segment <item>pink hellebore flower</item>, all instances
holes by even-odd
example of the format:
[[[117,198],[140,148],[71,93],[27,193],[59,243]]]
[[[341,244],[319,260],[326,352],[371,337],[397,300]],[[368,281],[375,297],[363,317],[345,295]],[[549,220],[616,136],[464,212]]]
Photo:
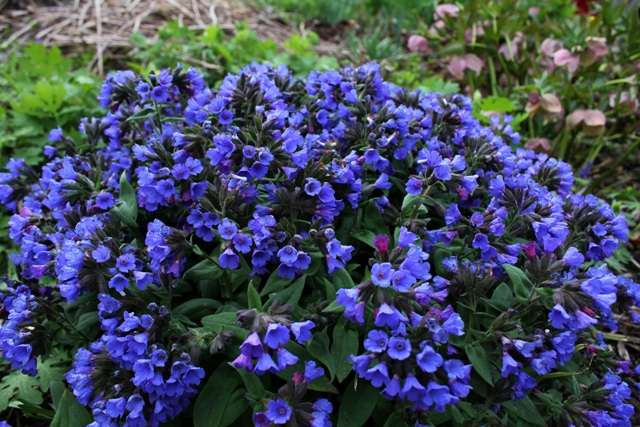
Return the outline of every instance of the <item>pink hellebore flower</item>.
[[[427,40],[425,37],[418,35],[411,35],[407,42],[407,47],[410,52],[425,54],[428,54],[430,51]]]
[[[462,80],[464,77],[464,73],[466,69],[473,71],[476,75],[480,73],[484,67],[484,63],[477,55],[473,54],[466,54],[459,56],[455,56],[450,59],[447,69],[450,74],[457,80]]]
[[[553,56],[553,60],[555,65],[561,67],[566,67],[570,74],[574,74],[577,69],[579,64],[579,57],[568,50],[569,49],[564,48],[555,52]]]
[[[583,55],[582,60],[586,65],[590,65],[594,63],[600,59],[608,54],[609,50],[607,44],[606,38],[600,37],[588,37],[587,40],[587,47]]]
[[[563,48],[562,42],[552,38],[546,38],[540,46],[540,52],[544,55],[548,57],[552,58],[557,51]]]
[[[585,134],[595,136],[603,132],[606,124],[606,117],[601,110],[586,109],[584,110],[577,110],[568,115],[566,119],[566,124],[569,129],[573,129],[581,127]]]
[[[514,60],[518,55],[520,48],[523,44],[525,40],[523,33],[517,32],[512,39],[501,45],[498,50],[500,54],[508,60]]]
[[[532,150],[539,153],[549,153],[551,150],[551,143],[549,139],[545,138],[532,138],[527,140],[525,144],[525,148]]]
[[[532,115],[536,114],[540,110],[544,113],[555,116],[560,116],[563,112],[562,104],[558,97],[554,94],[546,94],[540,95],[534,92],[529,94],[528,102],[525,108],[526,112]]]
[[[450,18],[456,18],[458,15],[460,10],[458,6],[454,4],[441,4],[436,7],[434,15],[434,20]]]

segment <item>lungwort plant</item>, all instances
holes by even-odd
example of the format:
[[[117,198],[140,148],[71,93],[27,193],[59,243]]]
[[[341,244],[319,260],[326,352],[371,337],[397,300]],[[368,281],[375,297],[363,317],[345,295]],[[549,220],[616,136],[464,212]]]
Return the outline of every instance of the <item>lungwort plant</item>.
[[[637,426],[638,368],[613,351],[638,318],[639,285],[610,271],[604,263],[627,237],[627,225],[608,205],[594,196],[572,193],[572,169],[561,161],[517,147],[521,139],[506,119],[483,126],[474,118],[469,98],[406,90],[384,81],[374,63],[354,69],[312,73],[305,79],[296,78],[284,67],[253,65],[225,78],[217,90],[210,90],[198,72],[177,68],[142,77],[128,71],[110,74],[98,97],[106,115],[82,120],[79,140],[54,131],[46,162],[35,168],[14,159],[2,175],[1,202],[13,212],[9,232],[18,249],[12,258],[17,274],[7,279],[2,292],[0,342],[3,358],[15,371],[0,382],[0,395],[10,389],[9,421],[24,423],[24,416],[65,421],[69,425],[114,426],[122,425],[271,426],[576,425]],[[52,358],[67,372],[49,398],[30,376],[49,372]]]

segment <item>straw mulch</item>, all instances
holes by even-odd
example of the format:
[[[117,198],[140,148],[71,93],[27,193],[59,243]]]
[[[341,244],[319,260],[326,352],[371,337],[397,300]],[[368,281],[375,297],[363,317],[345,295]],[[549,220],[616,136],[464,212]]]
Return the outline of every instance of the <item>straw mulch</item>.
[[[286,39],[291,32],[290,28],[276,16],[264,11],[258,13],[241,0],[59,0],[55,1],[33,0],[0,0],[0,38],[0,51],[6,50],[18,44],[33,41],[60,47],[68,51],[94,49],[95,53],[91,66],[103,75],[105,59],[125,54],[130,47],[129,36],[136,31],[152,38],[158,28],[167,21],[176,20],[194,29],[204,28],[209,25],[215,24],[226,30],[232,31],[236,22],[244,21],[262,37],[269,37],[279,41]]]

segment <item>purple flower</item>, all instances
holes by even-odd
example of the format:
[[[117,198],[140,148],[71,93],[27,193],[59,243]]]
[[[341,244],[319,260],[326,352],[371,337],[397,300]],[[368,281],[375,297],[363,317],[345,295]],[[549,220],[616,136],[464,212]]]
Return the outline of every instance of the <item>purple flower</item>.
[[[116,266],[118,270],[125,273],[131,271],[135,268],[135,264],[136,260],[134,255],[130,254],[123,254],[117,258],[116,262]]]
[[[289,329],[285,326],[275,323],[271,323],[267,328],[264,338],[264,342],[272,349],[276,349],[285,345],[289,342],[290,338],[290,334]]]
[[[322,377],[324,374],[324,368],[318,367],[315,361],[306,361],[305,364],[304,373],[304,377],[307,382],[311,382],[318,378]]]
[[[222,239],[226,240],[230,240],[234,238],[234,237],[238,231],[236,224],[230,220],[225,217],[219,225],[217,229]]]
[[[405,338],[399,337],[393,337],[389,340],[387,353],[392,359],[399,360],[404,360],[408,358],[411,354],[411,345],[409,340]]]
[[[227,248],[219,257],[219,263],[222,268],[227,269],[238,269],[240,262],[240,258],[231,248]]]
[[[585,259],[583,255],[574,247],[568,248],[563,257],[563,260],[566,265],[570,267],[578,267],[584,263]]]
[[[305,343],[312,338],[311,328],[312,330],[315,326],[315,324],[312,320],[307,320],[302,322],[295,322],[291,324],[290,329],[294,336],[296,341],[301,344]]]
[[[430,346],[425,344],[420,352],[416,356],[416,361],[421,370],[428,373],[432,373],[436,371],[443,363],[443,357],[438,353]]]
[[[110,288],[114,289],[118,292],[121,293],[127,288],[129,284],[129,280],[124,276],[121,274],[117,274],[109,280],[108,285]]]
[[[104,210],[108,210],[109,209],[113,206],[115,202],[112,194],[107,192],[100,192],[96,197],[96,205],[102,209]]]
[[[111,252],[107,247],[103,245],[99,245],[97,248],[92,251],[92,257],[95,261],[99,263],[103,263],[107,261],[111,258]]]
[[[374,329],[369,332],[364,342],[364,346],[366,350],[376,353],[381,353],[386,350],[389,339],[388,335],[384,331]]]
[[[312,196],[317,196],[320,192],[322,185],[317,179],[311,178],[307,178],[305,182],[305,185],[304,190],[307,195]]]
[[[400,322],[406,322],[407,318],[394,307],[384,303],[379,307],[377,315],[375,317],[375,325],[379,327],[386,326],[392,329],[394,329],[398,326]]]
[[[286,401],[280,398],[276,398],[268,402],[267,407],[265,413],[266,417],[273,423],[279,425],[287,423],[291,417],[292,413],[292,409]]]
[[[371,273],[371,279],[374,284],[380,287],[389,287],[391,279],[392,267],[390,263],[386,262],[384,263],[377,263],[372,266]]]

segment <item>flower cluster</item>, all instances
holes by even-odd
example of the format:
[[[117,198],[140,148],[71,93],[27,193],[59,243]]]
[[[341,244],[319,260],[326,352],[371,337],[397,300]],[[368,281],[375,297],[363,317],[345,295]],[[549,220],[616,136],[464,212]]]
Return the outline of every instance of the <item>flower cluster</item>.
[[[260,315],[254,310],[239,313],[239,320],[246,325],[252,331],[239,347],[240,355],[231,362],[232,366],[262,375],[268,373],[276,373],[284,370],[298,363],[299,358],[285,348],[293,336],[297,343],[303,344],[310,340],[312,336],[311,330],[316,326],[311,320],[291,323],[281,316],[272,317],[267,315]]]
[[[79,402],[91,407],[96,426],[125,425],[129,426],[158,425],[173,418],[187,406],[204,376],[204,370],[193,365],[188,354],[176,352],[175,346],[167,349],[155,341],[166,325],[167,309],[154,303],[149,304],[143,315],[123,310],[121,302],[106,294],[100,294],[98,307],[101,326],[104,333],[99,340],[90,344],[88,348],[81,348],[75,355],[72,368],[65,376]]]
[[[630,375],[617,376],[614,366],[590,363],[608,352],[601,335],[639,320],[640,285],[611,271],[604,262],[627,237],[626,224],[601,199],[572,193],[573,175],[566,163],[522,148],[512,120],[495,118],[485,127],[474,117],[469,98],[406,90],[385,81],[375,63],[296,79],[286,68],[254,65],[224,79],[216,90],[208,89],[194,70],[165,70],[143,78],[127,71],[111,74],[99,97],[105,116],[82,121],[83,145],[54,131],[49,159],[35,171],[14,160],[0,180],[0,196],[14,213],[8,230],[19,251],[11,258],[25,287],[11,288],[4,297],[0,349],[15,368],[35,373],[35,357],[46,351],[32,348],[34,295],[77,315],[97,311],[101,330],[79,345],[66,379],[79,402],[91,409],[96,425],[159,425],[186,411],[211,367],[229,362],[242,376],[269,388],[252,402],[255,424],[329,425],[336,419],[326,391],[344,391],[345,380],[368,382],[414,423],[463,401],[483,402],[491,395],[494,403],[485,412],[509,418],[509,400],[541,395],[554,386],[570,401],[578,387],[561,382],[567,375],[552,375],[570,364],[594,371],[581,390],[610,388],[613,401],[593,404],[575,424],[613,417],[629,425],[633,412],[628,405],[638,394]]]
[[[309,425],[315,427],[328,427],[332,425],[330,418],[333,408],[331,402],[324,397],[313,402],[303,402],[308,385],[324,375],[324,369],[320,367],[313,361],[307,361],[304,366],[304,372],[294,372],[291,380],[278,391],[278,396],[268,400],[264,405],[264,410],[255,412],[253,416],[253,422],[256,427],[268,427],[276,425]]]
[[[34,375],[36,371],[36,360],[37,352],[32,345],[37,345],[37,340],[43,338],[37,336],[38,325],[33,317],[35,312],[38,308],[38,303],[28,287],[24,285],[8,286],[6,290],[0,291],[0,312],[6,313],[4,322],[0,323],[0,351],[4,359],[11,363],[12,368],[20,370],[24,373]]]
[[[381,389],[386,398],[408,401],[418,410],[435,410],[441,413],[449,404],[454,404],[469,394],[471,366],[456,357],[456,353],[448,344],[450,335],[459,336],[464,335],[464,323],[451,306],[439,307],[447,295],[447,280],[439,276],[432,277],[428,261],[429,257],[417,244],[418,236],[403,226],[399,231],[395,248],[389,249],[390,238],[381,234],[374,239],[378,260],[372,264],[370,281],[364,282],[355,288],[338,290],[337,300],[344,308],[344,315],[350,320],[361,324],[365,322],[365,306],[373,302],[372,322],[375,327],[368,332],[363,344],[366,353],[351,356],[354,370],[358,376],[369,381],[375,387]]]

